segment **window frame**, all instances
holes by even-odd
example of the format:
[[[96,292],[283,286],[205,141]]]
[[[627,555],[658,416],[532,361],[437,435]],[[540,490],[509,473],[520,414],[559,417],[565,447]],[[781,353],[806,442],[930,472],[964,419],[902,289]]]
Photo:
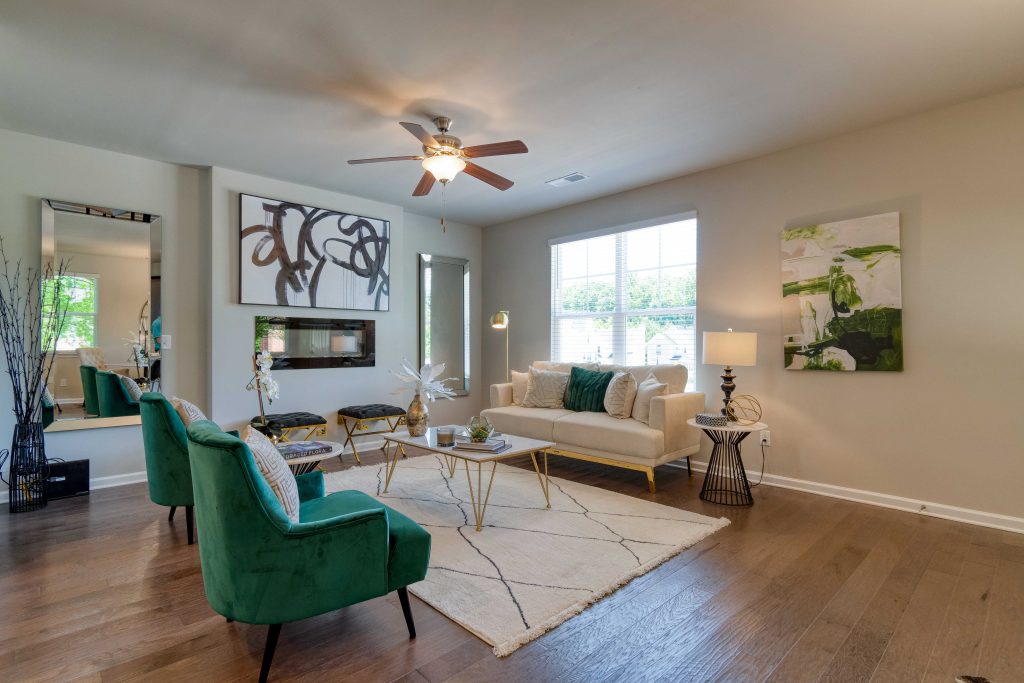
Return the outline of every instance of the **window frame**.
[[[92,330],[93,341],[92,346],[96,347],[99,328],[100,298],[100,275],[95,273],[75,272],[66,272],[63,277],[71,277],[75,278],[88,279],[93,281],[94,300],[93,310],[89,313],[67,311],[65,319],[65,330],[69,319],[73,317],[80,318],[84,317],[93,319]],[[60,340],[59,336],[54,342],[54,353],[59,356],[72,356],[77,354],[77,348],[61,350],[57,348]]]
[[[697,372],[697,313],[696,297],[699,290],[699,222],[696,210],[660,217],[557,238],[549,240],[551,267],[550,298],[550,356],[553,361],[561,359],[559,325],[559,320],[611,318],[612,322],[612,364],[626,365],[628,322],[630,318],[666,315],[692,315],[694,334],[694,366],[689,373],[689,380],[695,384]],[[691,306],[639,309],[627,309],[627,280],[630,273],[657,272],[678,266],[667,266],[630,270],[625,257],[626,242],[628,234],[635,231],[689,220],[698,221],[695,228],[694,261],[695,304]],[[614,307],[612,311],[578,311],[564,312],[561,298],[564,290],[559,272],[561,260],[555,257],[556,246],[608,236],[615,236]]]

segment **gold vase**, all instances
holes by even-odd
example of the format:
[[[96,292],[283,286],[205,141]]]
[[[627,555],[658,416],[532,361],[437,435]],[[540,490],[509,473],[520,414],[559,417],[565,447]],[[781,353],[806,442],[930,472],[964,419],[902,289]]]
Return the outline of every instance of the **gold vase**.
[[[407,430],[411,436],[423,436],[427,431],[429,424],[429,412],[427,406],[422,400],[419,393],[416,393],[407,410],[406,419]]]

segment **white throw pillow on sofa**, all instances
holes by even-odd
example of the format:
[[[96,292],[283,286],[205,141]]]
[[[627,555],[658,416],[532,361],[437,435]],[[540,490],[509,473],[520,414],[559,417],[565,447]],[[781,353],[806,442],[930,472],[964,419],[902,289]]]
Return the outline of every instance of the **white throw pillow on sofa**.
[[[643,382],[638,385],[635,401],[633,405],[632,414],[633,418],[645,424],[649,424],[650,418],[650,407],[651,401],[654,397],[667,395],[668,391],[668,385],[657,381],[652,372]]]
[[[619,419],[625,419],[631,417],[637,392],[637,383],[634,377],[628,372],[621,371],[615,374],[608,385],[604,399],[604,407],[608,414]]]
[[[528,372],[511,371],[512,397],[512,405],[522,405],[524,399],[527,391],[529,374]]]
[[[522,407],[564,409],[564,399],[566,388],[570,374],[558,372],[539,370],[535,368],[530,368],[528,378],[527,389],[522,403]]]

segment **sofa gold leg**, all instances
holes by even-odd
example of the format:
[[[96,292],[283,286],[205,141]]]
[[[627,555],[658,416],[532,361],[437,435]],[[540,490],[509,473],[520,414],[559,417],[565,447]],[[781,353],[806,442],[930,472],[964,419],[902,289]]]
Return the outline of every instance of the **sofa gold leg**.
[[[656,493],[656,488],[653,468],[647,468],[646,472],[648,483],[650,493]]]

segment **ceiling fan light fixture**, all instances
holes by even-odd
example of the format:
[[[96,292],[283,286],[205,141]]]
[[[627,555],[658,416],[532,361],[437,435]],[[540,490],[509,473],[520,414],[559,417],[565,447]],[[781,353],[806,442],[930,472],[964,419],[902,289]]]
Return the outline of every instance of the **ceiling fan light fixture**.
[[[446,183],[452,180],[460,172],[464,170],[466,166],[466,162],[458,156],[447,154],[438,154],[429,156],[422,161],[422,167],[433,175],[436,179],[442,183]]]

